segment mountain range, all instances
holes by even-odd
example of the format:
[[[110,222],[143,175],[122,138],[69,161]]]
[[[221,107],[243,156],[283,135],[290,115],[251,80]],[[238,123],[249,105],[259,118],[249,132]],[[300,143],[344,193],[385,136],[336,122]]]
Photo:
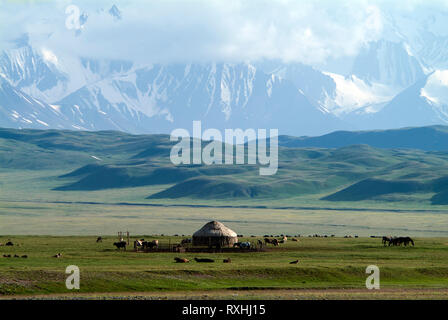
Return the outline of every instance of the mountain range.
[[[181,64],[143,64],[132,61],[100,59],[73,55],[57,56],[46,48],[33,47],[25,35],[16,42],[16,47],[3,51],[0,55],[0,126],[18,128],[89,130],[116,130],[133,133],[167,133],[176,128],[190,128],[193,120],[201,120],[204,127],[219,128],[278,128],[280,134],[297,136],[326,134],[338,130],[360,130],[381,129],[448,124],[448,73],[443,48],[437,45],[443,44],[446,39],[429,35],[427,30],[417,30],[412,34],[407,34],[390,22],[390,32],[393,36],[367,43],[353,59],[350,72],[343,74],[299,63],[287,63],[279,61],[228,62],[216,62]],[[103,12],[113,16],[117,25],[126,19],[116,5]]]

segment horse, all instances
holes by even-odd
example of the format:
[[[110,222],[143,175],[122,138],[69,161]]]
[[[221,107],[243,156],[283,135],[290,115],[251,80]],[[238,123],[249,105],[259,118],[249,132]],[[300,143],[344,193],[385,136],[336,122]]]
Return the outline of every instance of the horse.
[[[382,243],[385,247],[387,242],[390,246],[390,244],[391,240],[392,242],[392,237],[388,236],[383,236],[382,239]]]
[[[408,237],[403,237],[402,240],[404,244],[404,246],[410,245],[409,244],[409,243],[413,244],[411,245],[414,246],[414,242],[413,239],[407,236]]]

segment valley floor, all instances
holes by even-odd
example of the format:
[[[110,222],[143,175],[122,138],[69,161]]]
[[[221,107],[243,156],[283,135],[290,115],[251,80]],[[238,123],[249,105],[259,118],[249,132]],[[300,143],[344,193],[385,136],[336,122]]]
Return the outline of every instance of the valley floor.
[[[5,299],[202,299],[448,299],[448,238],[415,238],[415,247],[382,247],[381,239],[365,238],[317,238],[301,237],[298,242],[289,241],[277,248],[270,247],[264,252],[242,253],[137,253],[130,250],[123,252],[117,251],[112,245],[117,236],[104,237],[103,243],[96,243],[96,237],[14,236],[1,236],[0,243],[11,240],[15,245],[11,247],[0,246],[0,298]],[[77,265],[80,270],[80,290],[75,293],[65,287],[66,275],[65,270],[68,265]],[[369,290],[365,288],[366,268],[370,265],[377,265],[380,271],[380,290]],[[162,244],[179,242],[183,237],[135,235],[132,238],[159,239]],[[212,258],[216,262],[206,264],[194,262],[194,257]],[[192,262],[183,264],[173,263],[176,256],[185,257]],[[223,263],[222,259],[231,257],[232,263]],[[13,255],[27,255],[27,258],[14,258]],[[62,258],[52,258],[57,253],[62,253]],[[258,239],[250,237],[241,240],[254,241]],[[299,259],[297,264],[289,263]],[[11,259],[2,256],[11,255]]]

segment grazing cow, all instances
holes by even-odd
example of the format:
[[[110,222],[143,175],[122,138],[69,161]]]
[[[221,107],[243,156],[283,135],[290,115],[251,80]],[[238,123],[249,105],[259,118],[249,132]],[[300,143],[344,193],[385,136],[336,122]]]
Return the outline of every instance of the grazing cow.
[[[135,240],[134,243],[134,249],[137,250],[138,250],[138,248],[143,246],[143,241],[144,243],[143,239],[141,240]]]
[[[231,263],[231,258],[226,258],[228,259],[223,259],[223,263]]]
[[[62,254],[60,253],[58,253],[52,257],[57,258],[61,258],[62,256]]]
[[[279,241],[277,239],[273,239],[272,241],[271,239],[271,243],[275,246],[279,246]]]
[[[299,262],[299,260],[296,260],[289,263],[290,264],[298,264]]]
[[[194,258],[195,261],[201,263],[211,263],[216,262],[212,259],[204,258]]]
[[[176,263],[187,263],[191,262],[189,260],[185,258],[181,258],[175,257],[174,259]]]
[[[102,242],[102,237],[100,236],[98,237],[97,238],[96,243]]]
[[[143,241],[142,243],[143,249],[147,249],[150,248],[148,249],[158,248],[159,244],[159,241],[158,240],[154,240],[152,241]]]
[[[283,236],[282,240],[283,242],[283,243],[287,241],[287,236]]]
[[[113,245],[117,247],[117,250],[123,249],[126,250],[126,245],[127,245],[126,241],[122,241],[118,242],[114,242]]]
[[[28,258],[28,256],[26,255],[22,255],[22,258]]]
[[[3,257],[7,258],[11,258],[11,257],[10,253],[9,255],[5,255],[4,253]]]
[[[270,244],[273,242],[268,238],[267,237],[265,238],[264,239],[265,244]]]
[[[14,258],[20,258],[20,256],[16,254],[14,254]]]
[[[7,246],[13,246],[14,244],[10,241],[9,241],[4,245]]]
[[[294,242],[298,242],[299,240],[295,238],[292,238],[293,243]]]
[[[263,241],[259,239],[257,241],[259,246],[262,247],[263,245]]]

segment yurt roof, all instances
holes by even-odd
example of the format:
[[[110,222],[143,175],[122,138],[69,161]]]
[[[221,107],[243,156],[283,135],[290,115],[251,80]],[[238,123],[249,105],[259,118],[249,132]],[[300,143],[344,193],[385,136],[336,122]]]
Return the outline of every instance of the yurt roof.
[[[237,234],[232,230],[227,227],[223,224],[217,221],[211,221],[203,226],[203,227],[192,235],[195,237],[237,237]]]

